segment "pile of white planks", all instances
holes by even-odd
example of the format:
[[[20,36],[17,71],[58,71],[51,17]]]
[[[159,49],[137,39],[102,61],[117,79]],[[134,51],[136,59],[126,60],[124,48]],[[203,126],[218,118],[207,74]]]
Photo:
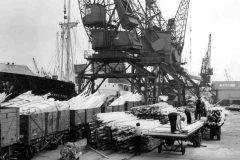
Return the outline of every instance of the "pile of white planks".
[[[104,102],[104,98],[105,100],[106,96],[101,94],[97,92],[95,92],[95,93],[91,95],[87,95],[84,93],[78,95],[78,96],[71,98],[73,99],[68,100],[68,104],[70,105],[70,110],[77,110],[84,109],[97,108],[101,107],[101,106]]]
[[[113,106],[124,105],[127,101],[130,102],[138,102],[142,100],[140,99],[142,99],[140,94],[136,93],[137,94],[134,94],[130,92],[128,93],[126,93],[126,94],[119,97],[112,102],[109,106]]]
[[[134,115],[123,112],[115,112],[111,113],[100,113],[96,115],[95,114],[95,119],[99,125],[92,128],[92,135],[93,141],[92,147],[102,150],[109,149],[115,149],[119,151],[132,151],[134,147],[133,140],[136,124],[136,123],[140,123],[141,128],[145,131],[154,129],[155,128],[161,126],[161,125],[158,120],[147,120],[139,119],[135,116]],[[156,140],[150,137],[142,137],[142,149],[145,150],[150,150],[157,146],[156,145]]]
[[[6,96],[5,92],[1,93],[0,94],[0,103],[1,103],[5,100]]]

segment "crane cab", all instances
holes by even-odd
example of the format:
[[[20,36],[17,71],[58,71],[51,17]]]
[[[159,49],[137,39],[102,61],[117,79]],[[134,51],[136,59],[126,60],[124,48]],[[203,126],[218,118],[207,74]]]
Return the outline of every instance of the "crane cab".
[[[96,26],[103,27],[106,22],[106,10],[105,6],[98,4],[88,4],[87,6],[86,4],[85,15],[82,19],[84,26],[91,27]]]

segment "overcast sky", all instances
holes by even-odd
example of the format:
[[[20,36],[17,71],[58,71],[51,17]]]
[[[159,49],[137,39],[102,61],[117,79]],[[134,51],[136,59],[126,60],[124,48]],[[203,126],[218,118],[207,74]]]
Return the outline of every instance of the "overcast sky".
[[[56,34],[60,29],[59,22],[63,22],[63,0],[4,0],[6,1],[0,0],[0,8],[1,12],[0,17],[1,22],[0,29],[0,55],[1,53],[0,63],[12,63],[26,65],[34,71],[34,67],[32,58],[35,58],[38,66],[48,69],[52,62],[51,60],[55,53],[56,47]],[[212,34],[212,58],[211,63],[214,73],[211,80],[226,80],[224,69],[229,73],[234,80],[240,80],[240,46],[239,42],[240,32],[240,8],[239,10],[240,0],[191,0],[185,44],[182,57],[187,59],[187,63],[184,67],[196,75],[200,73],[202,58],[206,55],[209,35]],[[73,8],[72,10],[73,20],[79,21],[78,29],[78,39],[80,42],[82,51],[88,48],[88,40],[84,29],[82,25],[78,5],[77,0],[72,0]],[[166,20],[175,16],[180,0],[158,0],[158,4],[161,10],[163,15]],[[190,35],[189,31],[190,25],[191,20],[192,32],[191,34],[192,38],[192,50],[191,69],[190,66]],[[77,54],[77,58],[80,59],[80,54],[83,55],[83,52]]]

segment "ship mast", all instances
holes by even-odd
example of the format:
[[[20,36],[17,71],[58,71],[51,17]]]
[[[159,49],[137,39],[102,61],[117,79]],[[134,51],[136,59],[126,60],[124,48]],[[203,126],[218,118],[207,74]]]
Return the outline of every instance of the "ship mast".
[[[74,82],[75,78],[71,79],[70,76],[70,69],[73,68],[70,60],[71,52],[71,33],[70,31],[72,28],[77,26],[78,22],[71,22],[71,0],[68,0],[68,16],[65,14],[67,14],[66,7],[66,0],[64,0],[64,23],[60,23],[60,25],[62,29],[61,35],[62,43],[62,52],[61,59],[60,76],[60,80],[63,80],[63,72],[64,60],[63,62],[64,56],[64,52],[65,46],[64,48],[65,42],[65,34],[67,34],[66,37],[66,65],[65,69],[66,75],[66,80],[68,81],[73,80]],[[73,59],[72,62],[73,64]],[[67,23],[66,21],[67,19]]]

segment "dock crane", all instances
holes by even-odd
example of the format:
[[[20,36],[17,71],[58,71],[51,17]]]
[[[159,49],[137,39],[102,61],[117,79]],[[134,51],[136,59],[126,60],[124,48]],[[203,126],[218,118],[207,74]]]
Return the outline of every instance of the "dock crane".
[[[199,93],[198,86],[190,77],[184,70],[180,65],[185,64],[185,63],[181,61],[181,54],[184,46],[184,42],[188,15],[190,0],[183,0],[181,1],[177,11],[175,17],[168,20],[168,24],[163,17],[161,11],[159,8],[156,0],[145,0],[146,6],[144,10],[139,0],[137,2],[131,1],[133,8],[133,10],[139,18],[141,26],[146,27],[141,29],[145,31],[147,36],[144,37],[140,35],[140,39],[142,40],[143,49],[144,53],[139,55],[142,57],[142,63],[145,63],[146,65],[153,64],[157,65],[157,70],[160,71],[159,75],[163,81],[158,85],[156,85],[157,90],[158,94],[165,92],[172,92],[168,89],[164,91],[160,91],[163,89],[158,89],[160,84],[166,83],[170,83],[169,76],[173,77],[174,81],[178,84],[170,86],[175,86],[170,90],[174,89],[177,90],[179,94],[183,95],[185,94],[180,92],[178,86],[182,86],[182,92],[184,87],[188,90],[194,95],[198,95]],[[165,37],[165,39],[169,38],[169,41],[164,41],[165,45],[163,50],[156,52],[154,59],[152,53],[155,51],[144,46],[148,46],[146,40],[150,43],[152,42],[147,39],[154,39],[157,43],[158,46],[161,46],[161,38]],[[167,58],[161,58],[159,61],[159,57],[164,57],[160,54],[170,54],[171,55],[167,61]],[[171,44],[168,46],[172,49],[169,52],[166,49],[167,44]],[[166,61],[161,61],[163,59]],[[184,99],[184,95],[182,98]],[[156,39],[159,38],[159,40]],[[150,45],[153,46],[153,44]]]
[[[34,65],[37,75],[39,75],[40,77],[41,74],[37,66],[35,59],[33,57],[33,61]]]
[[[148,8],[145,11],[138,0],[78,0],[81,17],[90,42],[92,43],[92,49],[97,53],[90,56],[85,57],[89,62],[88,64],[78,76],[79,86],[79,93],[90,86],[90,90],[92,93],[97,90],[106,79],[107,78],[124,78],[130,82],[132,86],[131,91],[137,90],[144,94],[146,104],[156,102],[156,93],[155,86],[159,85],[163,88],[170,90],[179,97],[183,94],[184,86],[184,82],[180,77],[183,70],[181,66],[181,53],[183,48],[190,0],[181,0],[178,10],[174,19],[170,20],[168,25],[161,15],[160,12],[153,14],[150,7],[156,4],[156,1],[147,0],[146,3]],[[127,63],[127,67],[121,71],[121,73],[115,71],[118,65]],[[94,80],[101,77],[103,80],[96,88]],[[90,68],[92,72],[90,75],[84,72]],[[131,73],[125,71],[131,67]],[[113,62],[117,66],[112,66]],[[182,100],[178,99],[178,103]]]
[[[201,78],[202,76],[202,81],[201,81],[199,86],[200,88],[200,92],[206,92],[206,91],[210,92],[215,100],[216,101],[217,92],[216,88],[215,90],[210,83],[211,83],[211,77],[213,74],[213,68],[211,68],[211,34],[209,34],[209,38],[207,51],[204,58],[202,60],[202,64],[200,74]]]

